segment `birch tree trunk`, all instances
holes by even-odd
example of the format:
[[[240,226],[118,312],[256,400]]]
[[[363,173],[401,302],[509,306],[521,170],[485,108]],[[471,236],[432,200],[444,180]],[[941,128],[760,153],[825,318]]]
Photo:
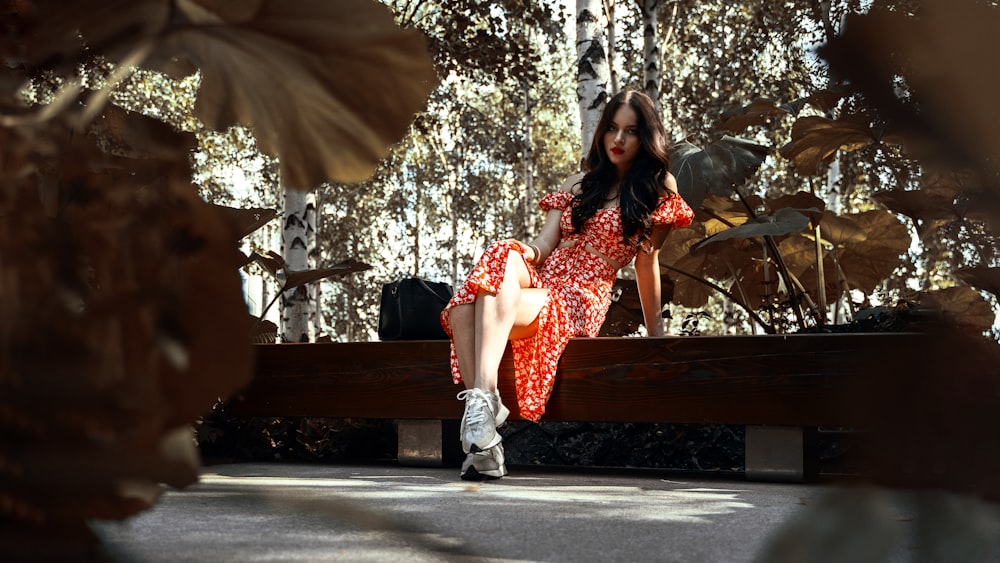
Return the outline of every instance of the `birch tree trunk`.
[[[577,0],[576,6],[578,78],[577,92],[581,123],[581,156],[585,156],[589,150],[600,115],[608,98],[609,68],[605,50],[601,40],[599,18],[602,8],[602,0]]]
[[[320,203],[318,193],[314,191],[306,194],[306,223],[307,227],[306,236],[307,260],[307,269],[317,269],[319,261],[318,235],[319,227],[318,222],[320,215],[319,211]],[[315,342],[317,337],[322,334],[322,313],[320,309],[322,290],[322,282],[317,282],[309,285],[307,291],[310,298],[310,304],[308,312],[309,342]]]
[[[642,82],[644,92],[654,101],[657,111],[661,110],[660,97],[662,54],[662,49],[659,43],[657,30],[659,17],[661,0],[637,0],[641,16],[643,33],[643,73]]]
[[[308,247],[309,231],[313,231],[312,237],[315,241],[315,224],[310,225],[309,221],[315,219],[315,213],[309,211],[309,202],[314,196],[298,190],[286,189],[282,238],[283,256],[288,272],[302,271],[309,269],[310,248]],[[310,342],[315,338],[310,321],[312,302],[309,286],[305,285],[282,293],[280,300],[281,310],[281,325],[280,330],[282,342]]]
[[[618,73],[616,67],[616,29],[615,8],[616,0],[603,0],[607,22],[607,55],[610,83],[610,88],[609,93],[612,95],[619,90],[619,82]]]

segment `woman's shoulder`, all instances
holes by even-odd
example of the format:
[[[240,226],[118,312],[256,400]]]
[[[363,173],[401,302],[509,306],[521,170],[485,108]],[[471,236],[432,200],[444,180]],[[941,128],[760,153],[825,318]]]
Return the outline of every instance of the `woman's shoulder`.
[[[667,171],[664,178],[664,183],[661,194],[661,197],[671,197],[679,194],[676,178],[668,171]]]
[[[557,209],[566,209],[571,203],[574,197],[580,193],[584,174],[580,173],[569,176],[562,184],[558,190],[549,193],[544,196],[540,202],[541,207],[546,210]]]

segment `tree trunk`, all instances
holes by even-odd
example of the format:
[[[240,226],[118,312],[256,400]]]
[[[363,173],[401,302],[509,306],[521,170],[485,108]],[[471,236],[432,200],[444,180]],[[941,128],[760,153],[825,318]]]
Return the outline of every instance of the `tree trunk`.
[[[459,254],[458,211],[459,204],[458,175],[454,169],[448,173],[450,187],[451,209],[451,238],[452,242],[451,263],[451,283],[454,288],[459,288]]]
[[[415,194],[413,236],[413,245],[414,253],[413,274],[414,277],[420,277],[421,262],[420,247],[420,243],[421,219],[423,203],[423,181],[418,177],[415,182]]]
[[[319,262],[318,233],[319,227],[318,222],[320,215],[319,210],[320,202],[317,192],[311,192],[306,195],[306,221],[307,227],[306,236],[307,258],[307,269],[317,269]],[[322,313],[320,309],[322,290],[322,282],[317,282],[309,285],[307,290],[310,298],[310,305],[308,313],[308,320],[310,332],[309,341],[314,341],[323,331]]]
[[[607,22],[607,54],[610,85],[610,94],[612,95],[619,90],[619,79],[615,64],[616,52],[616,39],[615,8],[616,0],[603,0]]]
[[[668,17],[664,19],[662,38],[659,42],[658,49],[659,57],[657,63],[657,70],[659,77],[657,86],[659,95],[655,98],[663,120],[669,132],[673,122],[673,109],[670,104],[664,104],[662,98],[659,94],[662,89],[662,78],[665,67],[667,63],[663,60],[663,53],[666,47],[670,45],[674,38],[677,25],[677,21],[678,13],[681,1],[674,1]],[[646,0],[638,0],[642,2]]]
[[[526,240],[531,239],[536,231],[534,221],[535,215],[533,211],[534,207],[533,182],[534,171],[533,132],[533,122],[532,107],[530,101],[530,85],[525,81],[524,86],[524,122],[525,130],[523,160],[523,172],[525,180],[525,192],[524,196],[522,232],[520,236]]]
[[[643,53],[644,57],[642,82],[644,92],[654,101],[657,111],[661,109],[660,98],[662,51],[657,32],[660,8],[660,0],[638,0],[638,3],[642,21],[643,37]]]
[[[602,9],[601,0],[577,0],[576,11],[577,34],[578,84],[577,88],[579,109],[581,120],[581,157],[588,153],[603,108],[608,98],[609,68],[605,50],[602,44],[598,17]]]
[[[314,219],[314,213],[310,212],[308,202],[313,196],[302,191],[286,189],[282,242],[284,259],[288,273],[309,269],[309,260],[310,250],[308,246],[310,230],[315,231],[315,225],[309,225],[310,219]],[[281,309],[281,342],[311,342],[314,337],[310,321],[312,302],[309,286],[300,286],[294,289],[283,292],[280,299]]]

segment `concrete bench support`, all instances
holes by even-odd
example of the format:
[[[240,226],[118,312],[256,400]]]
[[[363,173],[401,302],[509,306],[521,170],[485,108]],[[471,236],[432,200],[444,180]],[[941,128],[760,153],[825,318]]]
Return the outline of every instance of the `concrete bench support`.
[[[805,448],[804,431],[803,427],[779,426],[747,426],[745,430],[745,475],[748,480],[761,481],[796,482],[804,481],[806,473],[805,466]]]
[[[464,458],[458,438],[459,421],[451,420],[402,419],[397,421],[397,460],[401,465],[414,466],[435,466],[439,467],[452,462],[459,462]]]

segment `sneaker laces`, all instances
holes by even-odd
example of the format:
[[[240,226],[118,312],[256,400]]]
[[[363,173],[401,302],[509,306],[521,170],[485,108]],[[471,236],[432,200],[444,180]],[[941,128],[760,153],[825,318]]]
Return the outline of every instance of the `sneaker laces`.
[[[466,400],[466,405],[464,417],[470,433],[474,434],[478,434],[479,426],[486,422],[488,412],[492,412],[485,392],[477,388],[463,390],[456,397],[461,400]]]

